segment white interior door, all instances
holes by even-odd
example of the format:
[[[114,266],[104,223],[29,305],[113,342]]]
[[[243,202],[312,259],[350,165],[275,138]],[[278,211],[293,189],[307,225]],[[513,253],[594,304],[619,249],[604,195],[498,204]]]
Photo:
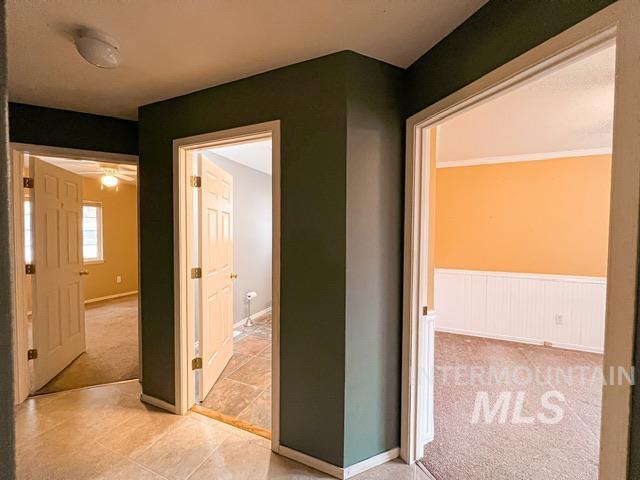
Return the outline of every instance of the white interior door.
[[[426,315],[419,315],[418,338],[419,345],[418,352],[417,412],[417,426],[416,459],[423,458],[425,446],[433,440],[435,432],[434,425],[434,393],[435,371],[435,313],[431,311]]]
[[[200,257],[202,264],[202,276],[200,302],[201,321],[198,322],[200,345],[200,352],[202,359],[202,373],[199,377],[201,398],[207,395],[229,361],[233,353],[233,255],[232,206],[233,180],[232,176],[200,153],[198,159],[201,179],[200,198]]]
[[[35,273],[33,277],[33,345],[37,352],[37,357],[33,362],[33,377],[32,391],[41,388],[85,350],[84,298],[81,273],[83,269],[82,242],[82,177],[31,156],[34,182],[32,218]]]

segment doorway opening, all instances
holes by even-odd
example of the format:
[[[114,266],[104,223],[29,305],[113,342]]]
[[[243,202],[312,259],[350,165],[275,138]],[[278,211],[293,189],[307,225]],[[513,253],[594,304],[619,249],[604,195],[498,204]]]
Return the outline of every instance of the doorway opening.
[[[272,440],[277,431],[279,266],[279,122],[261,124],[175,141],[179,209],[180,279],[179,318],[182,362],[177,366],[181,398],[177,410],[182,413],[189,409]]]
[[[627,78],[640,45],[625,40],[635,35],[627,17],[638,14],[635,4],[619,4],[590,18],[408,119],[403,395],[402,458],[419,465],[435,478],[478,476],[477,467],[497,478],[623,478],[626,474],[630,393],[633,382],[633,342],[635,327],[638,224],[639,162],[633,152],[640,140],[633,127],[638,98]],[[528,103],[531,109],[522,129],[505,134],[502,130],[516,128],[527,104],[522,98],[514,103],[519,111],[505,112],[506,105],[520,93],[555,79],[573,68],[590,81],[566,83],[547,107],[549,118],[539,119],[546,100],[540,91]],[[519,139],[535,146],[546,140],[562,142],[582,136],[581,146],[520,151],[481,150],[491,142],[504,146]],[[497,120],[478,119],[493,108],[502,116]],[[573,109],[575,121],[559,126],[567,117],[562,107]],[[506,256],[513,266],[497,266],[497,258]],[[466,148],[474,151],[467,158],[454,156]],[[518,229],[529,233],[517,240],[514,235]],[[535,196],[527,212],[522,202]],[[557,122],[554,132],[542,131]]]
[[[20,403],[30,395],[40,395],[124,381],[135,381],[139,378],[138,227],[137,157],[40,146],[12,145],[14,173],[14,190],[16,310],[15,339],[16,403]]]
[[[435,312],[434,354],[433,433],[420,461],[436,478],[476,477],[486,473],[496,478],[518,478],[522,469],[522,459],[528,459],[528,478],[597,479],[603,370],[615,69],[615,43],[601,45],[500,95],[449,118],[429,129],[431,159],[435,162],[435,213],[430,234],[435,236],[432,308]],[[556,455],[570,444],[567,455]]]

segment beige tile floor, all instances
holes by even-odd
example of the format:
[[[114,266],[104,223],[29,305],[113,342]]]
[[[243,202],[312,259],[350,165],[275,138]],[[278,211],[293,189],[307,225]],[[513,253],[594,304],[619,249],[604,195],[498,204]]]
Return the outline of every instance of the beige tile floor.
[[[271,314],[255,320],[255,325],[251,327],[239,327],[240,334],[234,338],[234,355],[216,383],[200,405],[204,407],[264,429],[271,430],[271,359],[272,331]]]
[[[18,479],[59,480],[91,479],[138,480],[191,480],[212,479],[221,480],[330,479],[331,477],[270,452],[270,443],[262,438],[194,413],[180,417],[139,402],[140,387],[137,381],[121,383],[47,395],[29,399],[17,407],[16,417],[17,461]],[[395,460],[357,476],[356,480],[410,480],[425,479],[417,468]]]

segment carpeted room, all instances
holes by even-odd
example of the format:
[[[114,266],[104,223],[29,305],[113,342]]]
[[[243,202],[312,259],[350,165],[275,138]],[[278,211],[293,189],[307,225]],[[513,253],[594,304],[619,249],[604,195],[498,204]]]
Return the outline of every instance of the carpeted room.
[[[434,440],[426,446],[423,463],[437,479],[468,478],[489,474],[498,478],[597,478],[599,448],[608,252],[615,45],[609,44],[440,124],[434,134],[435,147],[435,333]],[[550,415],[549,404],[563,411],[557,422],[541,423],[536,414]],[[528,470],[522,470],[522,459],[527,458]]]

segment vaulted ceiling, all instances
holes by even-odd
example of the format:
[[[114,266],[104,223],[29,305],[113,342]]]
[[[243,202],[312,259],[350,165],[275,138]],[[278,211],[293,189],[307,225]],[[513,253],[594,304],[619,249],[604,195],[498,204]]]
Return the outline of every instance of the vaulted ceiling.
[[[486,0],[261,0],[249,1],[224,0],[7,0],[9,71],[9,94],[12,101],[134,119],[139,106],[249,76],[283,66],[342,50],[352,50],[401,67],[409,65],[484,4]],[[112,70],[99,69],[86,63],[76,52],[73,43],[74,33],[81,27],[97,28],[118,39],[123,59],[121,66]]]

